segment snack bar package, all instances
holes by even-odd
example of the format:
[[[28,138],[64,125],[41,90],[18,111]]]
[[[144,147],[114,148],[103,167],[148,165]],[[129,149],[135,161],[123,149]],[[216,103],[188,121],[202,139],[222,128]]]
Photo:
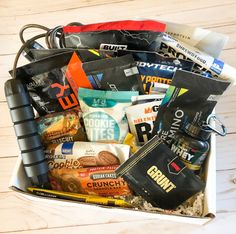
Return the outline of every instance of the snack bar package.
[[[108,22],[101,23],[97,23],[88,25],[76,26],[67,26],[63,27],[63,31],[65,43],[66,48],[91,48],[107,50],[115,50],[121,49],[138,50],[154,51],[158,49],[160,45],[162,34],[165,30],[165,24],[149,20],[141,21],[137,21],[128,20],[124,21]]]
[[[131,96],[137,96],[139,92],[133,91],[109,91],[93,90],[81,88],[79,90],[79,99],[86,131],[89,141],[111,142],[122,143],[124,139],[128,132],[128,125],[127,120],[125,116],[125,108],[131,105]]]
[[[224,35],[220,33],[209,31],[211,30],[203,29],[198,27],[194,27],[187,25],[170,22],[164,22],[166,25],[166,33],[175,38],[204,52],[210,55],[215,58],[219,58],[218,57],[223,48],[226,44],[228,41],[228,36]]]
[[[153,124],[156,118],[159,107],[160,103],[161,105],[161,99],[160,101],[156,101],[140,104],[134,105],[126,108],[126,114],[128,121],[130,130],[132,134],[136,137],[136,141],[137,141],[139,145],[142,145],[152,138],[152,136]]]
[[[48,145],[45,151],[45,156],[47,160],[50,169],[60,169],[64,168],[71,169],[77,169],[83,167],[108,166],[111,165],[119,165],[125,161],[129,158],[130,151],[130,147],[128,145],[107,143],[87,142],[68,142],[60,144],[54,144]]]
[[[139,72],[132,55],[126,55],[124,56],[107,59],[102,59],[98,61],[94,61],[83,64],[83,68],[94,90],[95,89],[107,90],[118,91],[138,91],[143,93],[142,83],[140,79]]]
[[[45,115],[36,119],[36,120],[38,127],[38,133],[40,134],[41,138],[43,144],[68,142],[77,141],[86,141],[87,139],[86,133],[82,122],[82,113],[80,109],[78,108],[73,108],[75,109],[70,109],[63,112],[59,112]]]
[[[132,194],[132,193],[127,184],[122,178],[117,178],[115,172],[116,166],[105,166],[103,167],[82,168],[78,169],[55,169],[50,171],[50,176],[49,176],[52,189],[62,191],[92,195],[107,196],[127,196]]]
[[[174,209],[183,202],[205,188],[205,183],[182,163],[178,157],[164,144],[158,136],[155,136],[141,148],[128,160],[116,169],[117,176],[121,176],[128,184],[133,191],[138,195],[142,196],[143,198],[154,206],[164,209]]]
[[[171,58],[167,58],[160,55],[155,52],[130,51],[121,51],[121,50],[117,52],[118,56],[122,55],[123,54],[131,53],[133,57],[136,62],[143,85],[144,90],[147,94],[151,92],[153,86],[158,86],[159,83],[166,84],[171,84],[172,78],[174,74],[177,69],[180,70],[192,71],[193,66],[193,62],[181,59]]]
[[[207,117],[211,114],[218,100],[230,84],[230,81],[215,79],[209,79],[204,77],[197,74],[192,73],[184,71],[177,70],[170,86],[159,108],[156,120],[155,121],[153,131],[153,135],[159,134],[159,136],[166,142],[164,143],[170,144],[176,132],[188,123],[197,124],[201,124],[206,121]]]
[[[236,83],[236,69],[226,64],[222,61],[211,56],[201,51],[196,48],[184,43],[184,42],[178,40],[173,38],[167,34],[164,33],[163,36],[160,48],[158,52],[159,53],[166,57],[170,57],[190,60],[194,62],[193,72],[196,73],[205,74],[209,77],[214,77],[223,79],[230,80],[233,84]]]

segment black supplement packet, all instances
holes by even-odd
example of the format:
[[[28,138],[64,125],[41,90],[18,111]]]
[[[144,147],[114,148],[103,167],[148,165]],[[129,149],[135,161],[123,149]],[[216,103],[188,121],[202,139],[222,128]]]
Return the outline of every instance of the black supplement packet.
[[[115,170],[117,175],[122,177],[134,191],[136,194],[141,196],[155,207],[159,207],[165,209],[174,209],[180,205],[183,202],[198,192],[204,189],[205,183],[198,178],[192,171],[185,167],[185,166],[179,159],[158,136],[155,136],[150,140],[138,151],[130,158]]]
[[[117,51],[119,49],[127,49],[136,50],[134,49],[154,51],[159,49],[162,38],[166,28],[166,25],[163,23],[151,20],[122,20],[124,21],[119,21],[103,22],[86,25],[72,26],[64,26],[63,29],[64,43],[66,48],[91,48],[109,50]]]
[[[16,79],[20,79],[26,86],[32,100],[32,104],[40,116],[50,113],[59,112],[78,106],[79,104],[77,96],[78,94],[78,87],[80,84],[84,85],[84,80],[87,79],[82,67],[82,63],[88,61],[97,60],[103,58],[103,54],[95,53],[83,50],[83,52],[79,51],[74,52],[74,51],[65,52],[47,57],[17,68],[16,73]],[[76,67],[78,69],[74,71]],[[10,71],[11,75],[12,71]]]
[[[153,130],[152,135],[158,134],[162,139],[165,143],[170,144],[176,132],[187,124],[189,123],[196,124],[201,124],[206,121],[207,117],[211,114],[218,100],[230,84],[231,82],[223,80],[211,78],[207,78],[203,76],[189,72],[185,71],[177,70],[172,80],[172,82],[166,93],[166,94],[159,108],[157,116],[155,121]]]
[[[132,55],[128,54],[120,57],[111,58],[107,59],[102,59],[98,61],[94,61],[88,62],[83,64],[83,68],[89,80],[92,85],[93,89],[109,90],[114,91],[138,91],[141,93],[143,93],[142,83],[140,77],[138,69]]]
[[[191,61],[181,59],[171,58],[167,58],[158,54],[157,52],[146,51],[118,50],[116,55],[121,56],[127,54],[132,54],[138,68],[143,85],[144,91],[149,94],[159,83],[167,84],[167,85],[171,84],[172,79],[176,70],[181,70],[192,71],[194,63]]]

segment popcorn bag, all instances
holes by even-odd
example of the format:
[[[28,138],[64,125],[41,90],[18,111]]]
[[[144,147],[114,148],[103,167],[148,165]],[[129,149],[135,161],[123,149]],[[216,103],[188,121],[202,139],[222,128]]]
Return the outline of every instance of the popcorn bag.
[[[214,107],[227,88],[236,82],[236,70],[217,58],[227,41],[226,36],[203,29],[167,22],[160,22],[152,20],[126,20],[121,21],[96,23],[87,25],[76,23],[50,29],[38,37],[45,37],[45,45],[37,43],[38,36],[24,42],[24,30],[31,27],[43,28],[39,25],[25,25],[21,31],[21,39],[23,44],[16,57],[13,68],[10,72],[12,78],[5,83],[5,93],[10,113],[21,154],[18,159],[10,183],[10,187],[29,199],[56,204],[72,204],[80,209],[100,211],[121,221],[123,216],[128,219],[159,219],[185,223],[204,224],[216,216],[215,151],[215,133],[222,136],[226,135],[226,128],[214,114]],[[16,67],[21,52],[30,62],[22,67]],[[215,121],[221,125],[215,128]]]

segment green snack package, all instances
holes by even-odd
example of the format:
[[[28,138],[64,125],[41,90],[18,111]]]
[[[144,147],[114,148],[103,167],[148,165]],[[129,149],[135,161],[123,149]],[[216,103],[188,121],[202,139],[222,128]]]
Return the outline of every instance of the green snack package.
[[[78,92],[79,100],[82,112],[83,112],[83,118],[87,135],[89,141],[109,142],[113,142],[122,143],[124,139],[128,132],[128,124],[127,120],[125,116],[125,108],[132,104],[131,97],[138,95],[138,91],[109,91],[95,90],[80,88]]]

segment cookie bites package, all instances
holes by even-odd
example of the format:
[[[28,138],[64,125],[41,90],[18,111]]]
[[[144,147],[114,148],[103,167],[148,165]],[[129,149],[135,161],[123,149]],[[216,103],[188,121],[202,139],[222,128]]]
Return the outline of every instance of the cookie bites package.
[[[83,118],[87,135],[89,141],[104,142],[111,142],[122,143],[124,139],[128,132],[128,124],[127,120],[125,116],[125,108],[131,105],[131,97],[138,95],[138,91],[112,91],[92,90],[83,88],[79,88],[79,100],[82,112],[83,112]]]

